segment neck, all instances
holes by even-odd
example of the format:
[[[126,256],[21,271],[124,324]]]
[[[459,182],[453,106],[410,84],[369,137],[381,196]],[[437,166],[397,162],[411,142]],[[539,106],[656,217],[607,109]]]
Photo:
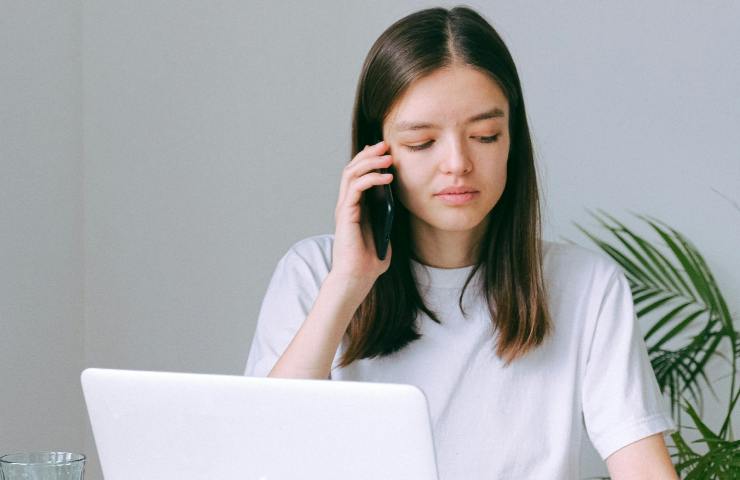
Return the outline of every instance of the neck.
[[[476,264],[480,255],[481,244],[489,220],[487,216],[479,225],[470,230],[458,231],[447,231],[434,228],[415,219],[410,219],[413,242],[415,249],[416,260],[423,264],[431,267],[449,269],[466,267]]]

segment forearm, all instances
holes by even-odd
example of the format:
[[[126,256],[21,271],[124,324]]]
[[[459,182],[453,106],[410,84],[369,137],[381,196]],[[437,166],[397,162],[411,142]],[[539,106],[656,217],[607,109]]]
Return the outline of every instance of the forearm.
[[[292,340],[268,375],[268,377],[317,379],[327,379],[330,373],[332,362],[342,338],[356,310],[364,299],[369,289],[353,285],[344,279],[332,276],[330,272],[323,283],[311,310]]]
[[[608,457],[606,461],[610,475],[613,480],[679,480],[667,449],[662,434],[655,434],[623,447]]]

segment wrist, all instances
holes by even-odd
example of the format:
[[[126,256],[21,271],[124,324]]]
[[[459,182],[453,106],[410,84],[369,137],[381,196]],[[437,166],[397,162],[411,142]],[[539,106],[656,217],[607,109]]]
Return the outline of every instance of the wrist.
[[[370,283],[367,279],[342,274],[331,270],[324,281],[321,288],[332,291],[334,297],[340,300],[348,306],[353,307],[353,312],[362,303],[375,282]]]

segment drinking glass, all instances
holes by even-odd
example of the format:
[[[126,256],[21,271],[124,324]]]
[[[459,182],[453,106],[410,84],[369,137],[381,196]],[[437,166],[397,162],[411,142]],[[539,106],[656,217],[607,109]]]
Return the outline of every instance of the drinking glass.
[[[32,452],[28,453],[17,453],[0,456],[0,479],[5,480],[82,480],[84,473],[84,465],[86,458],[83,454],[66,452]]]

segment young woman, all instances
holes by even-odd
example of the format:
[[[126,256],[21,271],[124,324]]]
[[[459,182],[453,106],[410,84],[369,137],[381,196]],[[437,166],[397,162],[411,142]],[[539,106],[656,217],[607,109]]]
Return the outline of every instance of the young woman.
[[[491,25],[471,9],[459,7],[451,9],[433,8],[413,13],[390,26],[372,46],[361,71],[355,103],[352,136],[352,159],[344,169],[335,213],[336,233],[306,238],[294,244],[279,262],[262,304],[245,375],[405,383],[417,385],[425,392],[430,407],[440,479],[578,479],[581,437],[585,432],[607,464],[613,479],[677,479],[661,433],[675,429],[661,397],[636,320],[629,285],[615,261],[584,248],[542,240],[535,165],[520,83],[511,55]],[[390,183],[397,203],[390,247],[384,261],[378,259],[362,197],[370,187]]]

